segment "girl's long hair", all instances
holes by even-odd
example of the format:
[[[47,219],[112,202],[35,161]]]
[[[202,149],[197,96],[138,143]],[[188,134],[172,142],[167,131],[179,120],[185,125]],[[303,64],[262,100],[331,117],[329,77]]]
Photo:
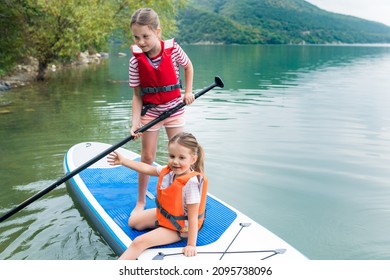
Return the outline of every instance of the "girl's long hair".
[[[131,18],[130,24],[130,28],[135,24],[147,26],[152,30],[157,30],[160,25],[159,17],[158,15],[153,9],[149,8],[140,8],[134,12]]]
[[[168,145],[175,142],[182,146],[183,146],[191,150],[194,155],[197,155],[197,159],[195,163],[193,164],[192,168],[196,171],[200,173],[204,173],[204,160],[205,156],[204,151],[202,147],[198,142],[196,138],[190,133],[184,132],[180,132],[170,139]]]

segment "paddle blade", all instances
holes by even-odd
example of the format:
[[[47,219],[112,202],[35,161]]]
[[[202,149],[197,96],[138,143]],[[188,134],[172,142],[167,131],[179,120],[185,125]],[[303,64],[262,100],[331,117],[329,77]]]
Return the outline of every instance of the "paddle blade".
[[[221,88],[225,87],[224,86],[224,84],[222,80],[219,76],[216,76],[215,78],[215,82],[216,86],[220,87]]]

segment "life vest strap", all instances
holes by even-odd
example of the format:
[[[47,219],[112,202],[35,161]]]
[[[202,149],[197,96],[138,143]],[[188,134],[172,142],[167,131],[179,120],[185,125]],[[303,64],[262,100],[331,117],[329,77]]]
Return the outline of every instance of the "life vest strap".
[[[157,208],[164,217],[169,220],[176,229],[180,232],[183,229],[177,221],[178,220],[186,220],[189,218],[185,216],[174,216],[172,215],[163,208],[162,208],[157,199],[156,200],[156,204]]]
[[[188,216],[176,216],[172,215],[163,208],[161,206],[157,199],[156,200],[156,204],[157,208],[164,217],[169,220],[176,229],[180,232],[183,229],[177,221],[180,220],[188,220]],[[205,210],[204,212],[199,215],[198,214],[198,219],[200,219],[204,217],[205,215]],[[155,224],[158,225],[158,222]]]
[[[167,92],[172,91],[179,88],[182,88],[181,82],[180,80],[177,84],[165,86],[159,87],[142,87],[141,90],[141,96],[143,96],[146,94],[156,93],[161,92]]]

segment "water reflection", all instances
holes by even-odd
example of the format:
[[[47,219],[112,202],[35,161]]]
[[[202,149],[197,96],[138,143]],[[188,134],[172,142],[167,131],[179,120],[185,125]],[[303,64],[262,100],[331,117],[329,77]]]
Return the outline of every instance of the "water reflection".
[[[225,89],[213,89],[187,108],[187,130],[193,132],[206,150],[206,169],[210,182],[210,192],[231,204],[285,239],[312,259],[389,259],[390,229],[382,222],[388,218],[390,195],[389,181],[390,99],[390,86],[388,77],[390,61],[390,47],[315,46],[183,46],[193,61],[195,68],[195,92],[212,83],[215,74],[224,79]],[[0,114],[0,175],[3,186],[0,190],[0,212],[4,212],[63,175],[62,161],[65,152],[74,144],[85,141],[98,141],[115,144],[128,135],[130,127],[131,98],[132,93],[127,84],[127,58],[113,56],[95,69],[77,69],[55,74],[50,82],[14,91],[0,97],[12,103],[7,108],[11,113]],[[0,225],[0,259],[106,259],[115,258],[98,233],[93,230],[73,203],[65,188],[61,186],[8,221]],[[167,140],[165,134],[160,133],[157,161],[165,163]],[[139,153],[140,141],[129,143],[125,146]]]
[[[357,60],[368,58],[376,57],[389,52],[389,47],[370,48],[372,47],[358,48],[354,46],[329,46],[325,47],[311,46],[262,46],[224,46],[224,50],[222,53],[218,48],[221,46],[183,46],[192,60],[194,65],[196,75],[203,77],[214,76],[217,68],[217,73],[226,80],[226,88],[231,89],[240,89],[245,88],[253,89],[262,88],[266,89],[273,86],[296,85],[296,81],[302,74],[323,69],[330,67],[337,67],[350,64]],[[211,60],[216,66],[210,67],[208,64]]]

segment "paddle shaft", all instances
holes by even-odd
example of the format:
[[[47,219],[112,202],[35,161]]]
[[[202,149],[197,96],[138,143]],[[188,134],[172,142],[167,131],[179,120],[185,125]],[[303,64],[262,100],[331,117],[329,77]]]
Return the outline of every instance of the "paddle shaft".
[[[134,136],[129,136],[107,149],[66,175],[48,187],[29,198],[0,217],[0,222],[2,222],[13,215],[21,210],[33,202],[65,182],[83,170],[87,168],[101,159],[105,156],[114,151],[128,142],[134,138]],[[165,119],[175,112],[187,105],[183,102],[168,110],[163,113],[158,117],[139,129],[134,132],[136,133],[140,133],[144,132],[161,121]],[[217,75],[214,82],[207,87],[200,91],[194,95],[195,99],[199,98],[201,96],[210,90],[217,86],[223,88],[224,85],[221,79]]]

